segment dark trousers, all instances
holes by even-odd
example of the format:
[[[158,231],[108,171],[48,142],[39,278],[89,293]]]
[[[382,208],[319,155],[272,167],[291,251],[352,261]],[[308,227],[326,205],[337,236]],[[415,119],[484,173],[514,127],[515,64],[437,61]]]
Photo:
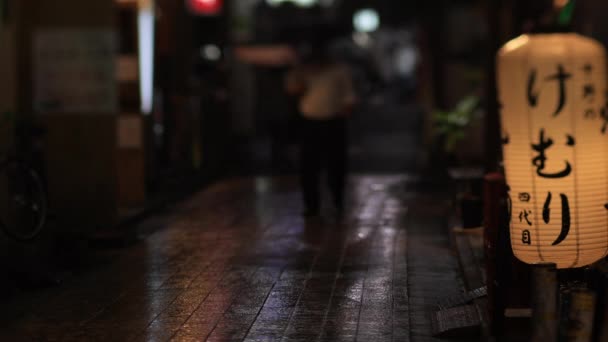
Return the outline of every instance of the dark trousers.
[[[321,195],[320,182],[323,169],[327,170],[327,180],[334,204],[338,210],[342,210],[344,203],[344,193],[347,169],[347,130],[346,119],[340,118],[325,121],[303,119],[300,132],[300,178],[305,208],[310,212],[317,212],[320,208]]]

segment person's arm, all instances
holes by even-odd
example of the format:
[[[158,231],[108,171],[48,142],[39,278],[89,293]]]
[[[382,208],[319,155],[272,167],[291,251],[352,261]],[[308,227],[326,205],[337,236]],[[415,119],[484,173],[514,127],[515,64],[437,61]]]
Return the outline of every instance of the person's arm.
[[[257,46],[238,46],[234,49],[236,57],[242,62],[262,66],[281,66],[293,64],[297,61],[297,56],[294,50],[290,46],[284,45],[261,45]]]

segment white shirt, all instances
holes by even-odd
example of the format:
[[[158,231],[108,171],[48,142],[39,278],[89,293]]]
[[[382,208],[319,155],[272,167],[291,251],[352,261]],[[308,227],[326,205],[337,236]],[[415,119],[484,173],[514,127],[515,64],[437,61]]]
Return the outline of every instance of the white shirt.
[[[336,64],[332,64],[326,66],[297,68],[289,73],[286,80],[288,89],[299,89],[303,91],[299,100],[299,109],[301,113],[305,118],[315,120],[328,120],[338,117],[345,108],[353,104],[356,100],[352,79],[350,72],[347,66]]]

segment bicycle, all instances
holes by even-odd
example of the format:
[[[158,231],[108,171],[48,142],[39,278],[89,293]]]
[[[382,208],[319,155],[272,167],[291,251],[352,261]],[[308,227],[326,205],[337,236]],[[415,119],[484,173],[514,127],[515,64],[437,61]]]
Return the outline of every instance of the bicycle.
[[[17,157],[5,157],[0,159],[0,228],[7,236],[18,241],[27,241],[36,238],[42,230],[46,222],[48,213],[48,203],[46,191],[42,178],[34,168],[24,160]],[[21,125],[16,130],[18,141],[23,142],[25,146],[29,145],[26,139],[27,135],[33,136],[34,130],[33,126]],[[6,112],[3,115],[5,123],[10,120],[10,113]]]

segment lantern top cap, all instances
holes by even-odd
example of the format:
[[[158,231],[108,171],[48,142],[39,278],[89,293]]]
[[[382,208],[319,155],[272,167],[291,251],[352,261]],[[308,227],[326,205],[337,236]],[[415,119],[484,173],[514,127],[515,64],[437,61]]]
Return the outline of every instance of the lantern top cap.
[[[603,49],[602,44],[591,38],[575,33],[570,32],[568,33],[533,33],[523,34],[509,41],[500,49],[499,54],[509,54],[514,53],[520,50],[525,52],[525,48],[538,44],[542,44],[544,46],[560,46],[564,44],[575,44],[580,47],[586,46]]]
[[[530,40],[530,38],[528,34],[524,34],[508,42],[502,47],[500,52],[502,53],[506,53],[514,51],[526,45]]]

